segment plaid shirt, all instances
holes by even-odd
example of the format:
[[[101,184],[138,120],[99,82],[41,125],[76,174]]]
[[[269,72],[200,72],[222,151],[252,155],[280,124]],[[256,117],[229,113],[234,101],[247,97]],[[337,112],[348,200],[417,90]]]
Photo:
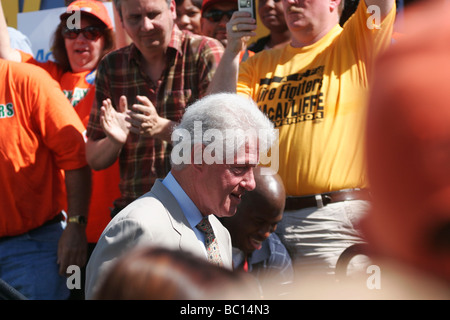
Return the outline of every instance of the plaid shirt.
[[[100,122],[100,109],[103,100],[109,97],[116,109],[121,95],[127,96],[129,106],[137,102],[136,95],[147,96],[153,104],[160,116],[179,123],[186,107],[205,95],[224,50],[222,45],[214,39],[192,34],[184,33],[174,26],[171,41],[168,47],[166,57],[166,67],[157,83],[153,83],[143,71],[142,54],[133,44],[108,54],[99,64],[96,79],[96,100],[92,108],[87,129],[87,136],[94,141],[105,137]],[[120,181],[121,198],[115,201],[116,207],[122,208],[143,194],[150,190],[156,178],[163,178],[170,169],[170,159],[171,145],[164,141],[130,133],[119,157],[121,182]]]

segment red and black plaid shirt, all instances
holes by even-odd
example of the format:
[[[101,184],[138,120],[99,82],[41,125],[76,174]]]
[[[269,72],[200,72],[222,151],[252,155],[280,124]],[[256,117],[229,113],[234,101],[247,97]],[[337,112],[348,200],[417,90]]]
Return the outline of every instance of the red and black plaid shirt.
[[[92,108],[86,134],[90,139],[97,140],[106,137],[100,125],[100,109],[103,100],[109,97],[116,108],[118,107],[120,95],[126,95],[129,106],[137,102],[136,95],[148,96],[160,116],[178,122],[180,121],[186,107],[205,95],[224,50],[222,45],[214,39],[197,35],[181,32],[175,25],[166,56],[167,60],[166,67],[157,83],[153,83],[143,71],[141,52],[132,44],[109,54],[99,63],[96,79],[96,100]],[[122,197],[115,202],[116,207],[123,207],[151,189],[155,179],[164,177],[170,169],[170,144],[161,140],[130,133],[119,157],[121,179],[120,186]]]

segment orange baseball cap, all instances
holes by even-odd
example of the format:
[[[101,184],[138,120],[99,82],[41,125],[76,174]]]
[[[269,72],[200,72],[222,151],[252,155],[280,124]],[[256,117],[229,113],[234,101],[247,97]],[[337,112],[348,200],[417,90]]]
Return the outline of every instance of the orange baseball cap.
[[[66,19],[67,17],[77,11],[81,11],[84,15],[85,14],[92,16],[96,18],[106,25],[107,29],[113,29],[113,25],[110,17],[108,11],[102,2],[94,0],[79,0],[73,2],[67,7],[66,12],[61,15],[60,18],[62,20]]]

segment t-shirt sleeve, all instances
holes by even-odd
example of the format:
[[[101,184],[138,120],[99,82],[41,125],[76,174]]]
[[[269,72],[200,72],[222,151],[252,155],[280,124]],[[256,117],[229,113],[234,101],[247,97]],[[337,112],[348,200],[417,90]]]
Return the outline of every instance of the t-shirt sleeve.
[[[35,65],[40,67],[49,73],[52,78],[59,82],[61,80],[63,73],[62,69],[54,62],[49,60],[45,62],[41,62],[37,60],[30,54],[19,50],[19,51],[21,55],[22,62],[23,62]]]
[[[237,85],[237,94],[254,98],[253,96],[253,92],[256,86],[254,82],[257,77],[253,72],[256,68],[253,64],[256,60],[252,57],[240,63],[239,68],[239,75]],[[262,54],[264,53],[259,53]]]
[[[338,44],[340,47],[338,51],[342,54],[342,59],[355,59],[350,56],[356,56],[361,66],[365,66],[366,70],[370,74],[375,60],[378,55],[389,47],[392,41],[393,28],[396,15],[396,8],[395,4],[387,16],[382,19],[376,6],[367,7],[366,2],[361,0],[355,12],[344,25],[342,34]]]

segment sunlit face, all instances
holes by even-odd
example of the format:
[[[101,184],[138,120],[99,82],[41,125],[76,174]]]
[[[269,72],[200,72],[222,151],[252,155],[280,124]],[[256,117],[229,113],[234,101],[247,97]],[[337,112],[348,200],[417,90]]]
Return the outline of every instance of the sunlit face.
[[[239,248],[249,254],[255,250],[259,250],[262,246],[262,242],[268,238],[272,232],[276,231],[277,224],[281,221],[283,214],[279,207],[271,206],[267,206],[263,208],[259,206],[248,207],[246,212],[239,211],[233,219],[236,219],[232,236],[233,246]]]
[[[166,0],[122,0],[121,5],[121,10],[123,22],[123,27],[139,50],[144,53],[148,50],[160,49],[165,50],[170,42],[174,21],[176,17],[175,4],[173,0],[169,7]]]
[[[260,18],[264,25],[270,30],[277,30],[281,32],[286,30],[287,28],[285,20],[283,8],[283,4],[281,0],[260,0],[258,4],[258,13]]]
[[[289,28],[292,32],[296,31],[300,29],[310,28],[314,28],[322,23],[327,17],[327,12],[329,15],[330,9],[330,1],[320,0],[282,0],[285,16],[286,22]]]
[[[198,208],[204,215],[211,214],[221,217],[231,216],[235,214],[239,203],[244,192],[253,190],[255,186],[253,171],[259,159],[257,146],[247,146],[245,152],[237,155],[234,160],[234,164],[218,164],[214,163],[209,165],[203,164],[200,169],[198,180],[199,191],[202,196]]]
[[[182,3],[176,6],[176,13],[177,17],[175,21],[178,26],[181,30],[186,30],[196,34],[200,34],[201,30],[201,11],[198,7],[193,4],[191,0],[184,0]]]
[[[211,21],[203,17],[201,19],[201,26],[202,34],[209,37],[214,38],[222,42],[225,47],[227,43],[227,38],[226,25],[230,19],[231,16],[224,14],[220,20],[216,22],[217,21]],[[228,3],[219,4],[215,4],[209,8],[208,7],[208,12],[214,10],[219,10],[225,12],[229,12],[230,10],[234,11],[238,11],[237,1],[236,4]]]
[[[64,39],[66,49],[69,61],[71,68],[74,73],[92,70],[96,68],[100,60],[103,49],[105,45],[105,37],[103,36],[95,40],[87,40],[81,32],[76,39]],[[94,25],[91,20],[86,18],[82,16],[80,20],[81,29]]]

